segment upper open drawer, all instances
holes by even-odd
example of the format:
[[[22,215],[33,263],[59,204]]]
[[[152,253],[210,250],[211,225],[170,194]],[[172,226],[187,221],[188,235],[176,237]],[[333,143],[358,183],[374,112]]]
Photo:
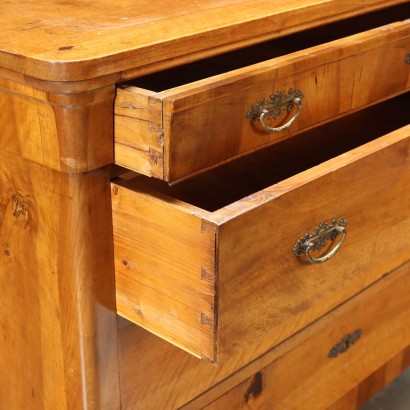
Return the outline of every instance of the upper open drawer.
[[[398,22],[316,46],[305,48],[316,42],[342,35],[355,25],[349,22],[342,25],[331,25],[325,28],[303,33],[213,58],[205,63],[198,62],[188,67],[181,67],[144,77],[118,88],[115,104],[115,162],[129,169],[170,182],[189,177],[222,163],[286,138],[307,129],[410,89],[410,22]],[[251,62],[264,60],[275,55],[281,56],[260,63],[247,65]],[[244,67],[224,73],[238,66]],[[285,130],[279,131],[279,127],[284,125]]]

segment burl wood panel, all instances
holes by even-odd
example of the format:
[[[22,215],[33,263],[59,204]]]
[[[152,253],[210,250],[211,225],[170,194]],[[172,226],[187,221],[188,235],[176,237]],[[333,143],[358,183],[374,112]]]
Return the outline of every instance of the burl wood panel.
[[[116,327],[111,234],[108,170],[95,171],[87,174],[61,174],[1,150],[0,187],[0,286],[1,290],[0,323],[2,345],[0,359],[0,407],[6,409],[118,409],[119,393],[116,342]]]
[[[133,87],[117,90],[115,128],[115,163],[144,174],[170,181],[175,181],[206,170],[214,166],[291,136],[315,126],[408,90],[410,86],[410,69],[405,59],[410,47],[410,23],[400,22],[273,59],[265,62],[157,93]],[[245,116],[250,107],[278,91],[287,92],[291,89],[300,89],[304,93],[303,108],[299,117],[290,129],[279,133],[269,134],[256,122],[249,121]],[[272,122],[270,126],[277,126],[289,120],[296,112],[294,108],[288,116]]]
[[[34,77],[49,80],[82,80],[112,73],[126,71],[124,78],[131,78],[141,74],[141,66],[145,70],[155,70],[226,50],[235,48],[347,17],[405,2],[405,0],[368,0],[360,2],[341,0],[322,1],[318,0],[281,0],[270,3],[260,0],[202,0],[195,3],[189,0],[180,0],[171,4],[167,1],[125,0],[105,0],[94,3],[80,0],[65,2],[54,0],[28,1],[3,2],[0,6],[0,36],[2,43],[0,54],[0,66]]]
[[[410,182],[409,173],[410,125],[400,129],[242,199],[214,212],[210,212],[144,188],[138,178],[113,184],[113,213],[118,309],[121,315],[198,356],[203,356],[220,364],[232,357],[237,357],[237,366],[243,365],[274,346],[373,282],[409,258],[410,240],[409,236]],[[340,251],[332,260],[320,265],[305,264],[291,252],[296,240],[319,224],[335,217],[342,217],[348,221],[348,238]],[[209,336],[213,337],[214,349],[209,348]]]
[[[95,90],[75,92],[75,88],[57,93],[44,89],[30,87],[21,76],[17,81],[0,78],[0,290],[1,296],[0,311],[0,409],[119,409],[119,390],[111,212],[109,179],[110,171],[105,165],[112,161],[112,106],[114,85]]]
[[[408,263],[351,300],[337,308],[254,361],[232,374],[232,370],[235,366],[232,360],[216,367],[197,359],[124,320],[119,327],[122,405],[124,409],[133,409],[138,406],[145,409],[202,409],[225,394],[234,398],[231,405],[221,398],[227,409],[245,406],[245,395],[248,391],[248,407],[259,409],[258,405],[272,396],[271,404],[281,400],[294,398],[297,404],[310,395],[312,400],[317,389],[329,388],[329,396],[322,399],[330,405],[335,400],[349,394],[356,396],[357,391],[349,393],[355,382],[359,383],[362,399],[366,400],[365,384],[368,376],[365,370],[371,372],[383,367],[385,376],[377,385],[387,384],[403,369],[410,365],[409,349],[404,350],[409,343],[408,323],[409,317],[406,295],[409,289]],[[348,332],[354,330],[356,326],[365,326],[363,335],[348,351],[334,359],[327,359],[327,352]],[[262,398],[256,399],[248,388],[258,372],[262,374]],[[291,393],[295,387],[300,398]],[[382,309],[376,313],[375,304]],[[372,387],[370,395],[377,391]],[[313,367],[306,364],[314,362]],[[382,337],[384,333],[390,337]],[[350,407],[340,407],[344,410]]]

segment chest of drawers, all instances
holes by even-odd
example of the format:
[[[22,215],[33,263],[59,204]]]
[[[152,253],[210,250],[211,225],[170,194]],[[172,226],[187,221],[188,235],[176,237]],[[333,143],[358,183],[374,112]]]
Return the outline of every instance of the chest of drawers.
[[[240,0],[163,3],[107,1],[97,3],[48,1],[7,3],[0,6],[0,125],[0,252],[1,308],[0,407],[15,409],[109,409],[220,408],[297,409],[355,408],[410,364],[408,282],[410,251],[410,131],[409,127],[410,43],[409,3],[405,1],[279,1],[270,3]]]

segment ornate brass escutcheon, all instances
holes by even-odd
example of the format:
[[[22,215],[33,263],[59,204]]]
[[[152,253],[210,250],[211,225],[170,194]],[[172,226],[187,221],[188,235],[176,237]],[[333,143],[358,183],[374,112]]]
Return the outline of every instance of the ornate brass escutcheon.
[[[295,122],[301,111],[302,107],[302,100],[304,96],[303,92],[297,89],[290,88],[287,96],[284,91],[279,91],[265,99],[264,97],[258,103],[251,106],[246,115],[246,118],[252,121],[259,121],[265,130],[270,133],[275,133],[280,132],[290,127]],[[276,127],[270,127],[265,123],[265,119],[272,119],[276,120],[285,110],[288,114],[296,106],[297,110],[293,117],[284,125]]]
[[[335,358],[341,353],[343,353],[347,351],[350,347],[352,345],[357,342],[357,341],[361,336],[363,332],[361,329],[357,329],[347,335],[339,342],[334,346],[331,349],[328,354],[329,359],[330,358]]]
[[[296,256],[300,256],[304,255],[312,264],[323,263],[333,257],[340,248],[346,237],[346,229],[347,221],[341,218],[333,218],[332,222],[323,222],[319,224],[319,226],[314,229],[313,234],[308,232],[301,238],[297,241],[292,251]],[[329,240],[333,242],[340,233],[341,235],[340,240],[333,249],[322,257],[315,257],[311,255],[310,251],[321,250]]]

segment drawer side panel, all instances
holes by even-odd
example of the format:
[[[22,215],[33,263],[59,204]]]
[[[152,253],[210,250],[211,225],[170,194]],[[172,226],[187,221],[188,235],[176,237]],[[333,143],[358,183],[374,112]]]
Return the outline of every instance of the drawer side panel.
[[[213,225],[190,213],[172,206],[165,201],[161,201],[141,190],[131,190],[116,184],[112,184],[113,223],[117,305],[117,310],[120,315],[199,357],[214,361],[214,334],[216,329],[215,296],[215,248],[216,232]]]
[[[162,117],[162,101],[155,97],[155,93],[134,87],[118,88],[115,103],[114,130],[115,141],[114,142],[114,153],[115,163],[122,166],[145,175],[163,179],[163,144]]]

